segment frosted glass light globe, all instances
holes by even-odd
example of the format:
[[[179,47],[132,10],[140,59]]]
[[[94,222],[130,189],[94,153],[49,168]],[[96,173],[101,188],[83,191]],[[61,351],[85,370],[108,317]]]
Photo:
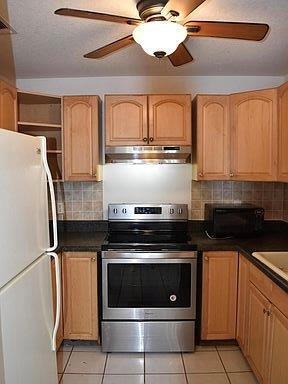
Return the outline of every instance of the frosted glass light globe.
[[[133,32],[133,37],[136,42],[141,46],[146,53],[152,56],[157,56],[157,53],[163,53],[163,56],[167,56],[172,54],[178,48],[179,44],[183,42],[187,36],[187,32],[186,28],[181,25],[174,22],[168,21],[151,21],[138,25]]]

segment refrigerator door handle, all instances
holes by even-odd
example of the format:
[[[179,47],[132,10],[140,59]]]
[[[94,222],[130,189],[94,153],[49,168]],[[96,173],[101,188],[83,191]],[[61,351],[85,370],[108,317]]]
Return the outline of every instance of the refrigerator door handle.
[[[56,287],[56,309],[55,322],[52,335],[52,350],[56,352],[57,344],[57,333],[59,326],[60,321],[61,299],[61,284],[60,269],[60,265],[59,258],[57,254],[53,252],[49,252],[45,254],[49,257],[53,257],[55,261],[55,267]]]
[[[54,188],[52,178],[47,159],[46,137],[39,137],[39,138],[41,142],[41,155],[43,164],[47,177],[50,194],[51,202],[52,215],[53,225],[53,244],[49,249],[48,247],[47,252],[51,252],[57,249],[58,245],[57,219],[56,202]]]

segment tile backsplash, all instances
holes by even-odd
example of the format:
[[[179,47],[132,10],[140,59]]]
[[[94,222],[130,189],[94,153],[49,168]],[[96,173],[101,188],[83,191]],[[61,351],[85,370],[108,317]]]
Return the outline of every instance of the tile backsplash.
[[[55,184],[55,190],[57,203],[58,219],[61,220],[103,220],[103,182],[66,182]]]
[[[268,220],[283,220],[286,214],[286,219],[288,219],[288,187],[283,183],[261,182],[248,182],[226,181],[220,182],[208,181],[196,182],[192,181],[191,220],[204,220],[204,208],[206,203],[235,203],[242,202],[255,204],[265,208],[265,218]]]
[[[243,202],[256,204],[264,208],[266,212],[266,219],[271,220],[283,220],[288,221],[288,184],[283,183],[255,182],[239,182],[225,181],[221,182],[207,181],[198,182],[192,181],[191,206],[190,218],[193,220],[204,220],[204,203],[227,202]],[[58,220],[103,220],[103,183],[87,182],[67,182],[55,184],[55,189],[57,202],[58,216]]]

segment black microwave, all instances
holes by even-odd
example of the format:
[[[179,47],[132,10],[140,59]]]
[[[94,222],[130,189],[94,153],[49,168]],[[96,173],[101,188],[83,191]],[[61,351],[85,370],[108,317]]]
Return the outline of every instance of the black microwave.
[[[238,203],[240,204],[205,204],[205,216],[206,232],[209,237],[214,238],[221,238],[246,237],[260,233],[263,231],[264,217],[265,212],[263,208],[252,204]]]

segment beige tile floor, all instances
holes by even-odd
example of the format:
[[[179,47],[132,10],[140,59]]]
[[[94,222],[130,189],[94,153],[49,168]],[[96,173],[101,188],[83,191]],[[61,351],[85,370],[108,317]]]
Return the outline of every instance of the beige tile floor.
[[[94,343],[74,342],[63,344],[57,355],[58,364],[59,382],[63,384],[182,384],[258,384],[246,361],[238,347],[233,346],[203,347],[197,347],[195,353],[180,353],[164,354],[138,353],[134,354],[102,353],[100,347]]]

